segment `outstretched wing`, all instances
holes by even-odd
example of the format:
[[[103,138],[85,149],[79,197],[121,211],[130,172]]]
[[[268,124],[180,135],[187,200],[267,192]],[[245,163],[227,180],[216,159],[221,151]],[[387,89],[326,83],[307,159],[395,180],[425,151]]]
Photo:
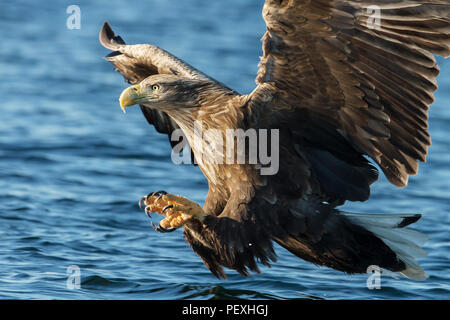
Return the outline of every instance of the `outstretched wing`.
[[[147,44],[127,45],[120,36],[116,36],[108,23],[105,22],[100,32],[99,37],[100,42],[104,47],[114,51],[105,57],[108,61],[112,63],[117,71],[121,73],[127,82],[131,84],[137,84],[149,76],[157,74],[172,74],[192,79],[205,80],[217,83],[217,81],[211,78],[164,50],[155,46]],[[172,147],[182,141],[187,142],[182,136],[179,141],[171,141],[170,137],[173,131],[180,128],[165,112],[158,110],[147,108],[143,105],[140,105],[141,110],[149,123],[160,133],[168,134]]]
[[[391,183],[399,187],[406,186],[409,176],[418,172],[418,160],[424,161],[430,141],[427,120],[427,111],[433,100],[433,93],[437,88],[436,79],[439,69],[433,54],[449,57],[450,53],[450,5],[448,0],[414,0],[410,1],[392,0],[365,1],[321,0],[266,0],[263,13],[267,26],[267,31],[263,38],[263,55],[256,81],[259,85],[252,94],[253,101],[263,101],[272,111],[270,115],[271,119],[291,119],[289,124],[302,140],[312,140],[325,146],[343,138],[351,145],[355,154],[368,155],[377,162]],[[307,122],[311,133],[299,129]],[[323,135],[321,127],[328,131]]]

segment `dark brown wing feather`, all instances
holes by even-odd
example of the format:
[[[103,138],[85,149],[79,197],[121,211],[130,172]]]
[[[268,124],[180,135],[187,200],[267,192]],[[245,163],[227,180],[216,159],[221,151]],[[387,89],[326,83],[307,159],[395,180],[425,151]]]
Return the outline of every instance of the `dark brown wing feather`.
[[[409,175],[418,173],[418,160],[424,161],[430,141],[427,120],[427,112],[437,86],[435,79],[440,71],[432,54],[448,57],[450,53],[450,3],[446,0],[418,0],[414,1],[386,0],[372,1],[310,0],[305,1],[283,0],[266,0],[263,13],[267,26],[267,31],[263,38],[263,54],[257,79],[259,86],[253,93],[253,97],[273,96],[272,110],[279,115],[270,114],[272,119],[287,117],[300,121],[294,114],[307,115],[308,122],[314,119],[328,125],[335,133],[344,137],[354,146],[355,152],[368,155],[378,163],[391,183],[399,187],[407,185]],[[381,16],[380,25],[376,24],[374,8],[368,7],[377,4]],[[303,126],[300,122],[290,123],[293,128]]]

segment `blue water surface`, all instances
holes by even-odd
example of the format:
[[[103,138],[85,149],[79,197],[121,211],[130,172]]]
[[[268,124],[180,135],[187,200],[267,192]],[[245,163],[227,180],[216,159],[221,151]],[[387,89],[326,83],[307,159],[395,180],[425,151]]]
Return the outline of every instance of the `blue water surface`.
[[[149,1],[76,1],[81,10],[81,30],[66,28],[67,8],[72,1],[46,1],[17,0],[1,2],[0,21],[0,299],[181,299],[245,298],[252,299],[448,299],[450,291],[449,261],[450,161],[450,62],[440,59],[441,73],[438,80],[440,86],[430,113],[430,130],[433,140],[426,164],[421,164],[419,175],[411,177],[408,188],[396,189],[383,178],[375,185],[370,202],[349,204],[345,209],[357,212],[386,213],[420,212],[425,216],[413,227],[431,237],[425,246],[430,256],[419,260],[430,277],[425,283],[382,276],[381,290],[369,290],[366,285],[367,275],[347,275],[325,267],[320,268],[297,258],[277,246],[279,261],[270,268],[262,267],[262,273],[245,278],[231,270],[227,281],[215,279],[184,241],[181,230],[170,234],[158,234],[151,227],[149,220],[137,205],[138,198],[149,192],[162,189],[203,203],[207,190],[207,182],[200,170],[189,165],[176,166],[172,163],[167,138],[149,126],[138,108],[130,108],[126,115],[121,112],[117,100],[120,93],[127,85],[103,57],[108,51],[98,43],[98,33],[104,21],[109,21],[115,30],[129,43],[148,42],[164,48],[206,73],[242,93],[248,93],[253,89],[265,26],[261,16],[262,1],[155,0]],[[69,289],[67,267],[77,265],[81,273],[80,289]]]

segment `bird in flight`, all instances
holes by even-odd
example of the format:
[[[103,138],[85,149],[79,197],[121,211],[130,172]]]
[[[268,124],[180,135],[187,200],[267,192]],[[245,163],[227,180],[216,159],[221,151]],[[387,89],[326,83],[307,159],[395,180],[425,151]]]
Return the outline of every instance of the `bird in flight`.
[[[421,214],[369,214],[344,212],[338,208],[347,201],[367,201],[370,194],[370,187],[378,178],[377,165],[392,184],[401,188],[407,185],[409,175],[417,174],[419,161],[424,162],[431,140],[427,129],[428,109],[432,103],[439,68],[433,55],[450,56],[450,5],[448,0],[379,0],[375,1],[355,0],[266,0],[262,11],[267,28],[262,40],[262,55],[256,80],[257,87],[249,94],[241,94],[201,72],[161,48],[147,44],[127,45],[105,22],[100,33],[100,44],[113,51],[106,57],[131,85],[120,94],[120,107],[139,105],[148,122],[159,132],[170,136],[181,131],[180,139],[170,139],[174,151],[182,139],[208,181],[209,190],[203,207],[187,198],[162,191],[152,192],[141,199],[147,214],[154,212],[165,216],[155,228],[158,232],[169,232],[183,227],[185,239],[215,276],[226,278],[224,266],[246,276],[252,272],[260,272],[257,264],[268,265],[276,260],[273,243],[277,243],[301,259],[348,273],[366,273],[368,267],[374,265],[419,281],[428,277],[415,259],[427,255],[421,246],[427,239],[425,235],[405,227],[417,221]],[[258,135],[258,143],[238,149],[243,140],[234,135],[226,147],[219,141],[230,132],[250,133],[242,139],[250,138],[252,130],[259,132],[276,132],[276,140],[268,142]],[[275,150],[279,156],[277,170],[267,173],[267,164],[261,156],[266,150]],[[216,156],[224,154],[234,159],[241,155],[245,161],[218,161]],[[204,141],[212,142],[213,148],[201,148]],[[252,162],[251,149],[256,147],[256,160]]]

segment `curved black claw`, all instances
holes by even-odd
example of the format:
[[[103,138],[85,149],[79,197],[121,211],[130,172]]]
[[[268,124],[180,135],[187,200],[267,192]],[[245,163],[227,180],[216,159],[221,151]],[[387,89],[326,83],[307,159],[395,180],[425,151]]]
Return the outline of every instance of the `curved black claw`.
[[[151,196],[155,196],[158,198],[155,200],[159,200],[162,196],[167,194],[168,193],[162,190],[159,191],[151,193],[152,194],[147,197]]]
[[[142,209],[142,203],[146,201],[147,197],[142,197],[139,201],[139,208]]]
[[[174,206],[175,205],[171,204],[166,206],[162,209],[162,213],[163,213],[167,210],[174,207]]]
[[[150,212],[151,214],[150,207],[148,206],[145,207],[145,212],[148,217],[151,218]]]
[[[167,229],[163,227],[162,227],[159,223],[157,227],[152,221],[151,224],[152,222],[152,227],[157,231],[163,233],[165,233],[172,232],[176,230],[176,228],[173,228]]]

